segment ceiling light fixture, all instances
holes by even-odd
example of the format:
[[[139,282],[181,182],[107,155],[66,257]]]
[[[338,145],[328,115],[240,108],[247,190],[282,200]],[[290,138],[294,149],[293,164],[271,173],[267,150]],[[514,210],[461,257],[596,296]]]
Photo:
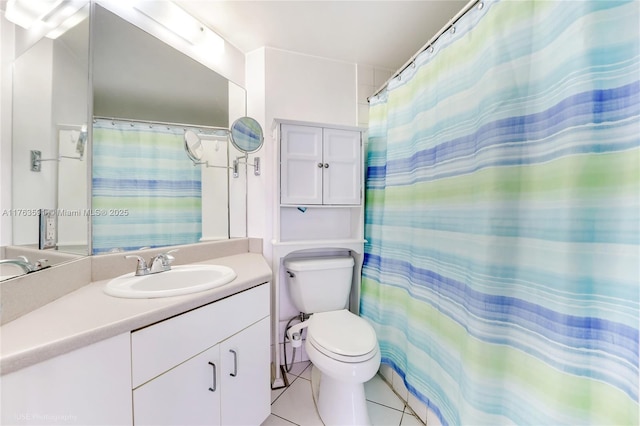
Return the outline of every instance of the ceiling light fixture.
[[[64,0],[8,0],[6,7],[5,15],[8,20],[26,29],[30,29],[35,23],[43,20],[55,10]]]
[[[133,4],[133,8],[155,22],[195,47],[199,49],[205,49],[211,53],[220,53],[224,51],[224,39],[214,32],[175,3],[170,1],[138,1]]]
[[[60,8],[60,10],[56,13],[55,20],[52,19],[50,26],[51,30],[46,34],[46,38],[55,39],[64,34],[71,29],[87,18],[88,18],[90,11],[89,5],[85,5],[82,9],[80,2],[76,5],[70,3]]]
[[[56,38],[80,22],[80,21],[88,16],[88,7],[86,7],[86,0],[8,0],[6,8],[5,15],[8,20],[30,32],[40,36],[45,35],[49,38]],[[81,14],[75,14],[83,7],[85,7],[85,13]]]

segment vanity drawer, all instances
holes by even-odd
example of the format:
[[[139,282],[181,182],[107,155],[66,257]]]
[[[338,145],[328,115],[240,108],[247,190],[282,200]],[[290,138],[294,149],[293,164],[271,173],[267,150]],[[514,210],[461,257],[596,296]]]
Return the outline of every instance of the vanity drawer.
[[[132,384],[135,388],[236,333],[269,315],[270,303],[269,285],[266,283],[256,287],[147,327],[131,333],[132,369]]]

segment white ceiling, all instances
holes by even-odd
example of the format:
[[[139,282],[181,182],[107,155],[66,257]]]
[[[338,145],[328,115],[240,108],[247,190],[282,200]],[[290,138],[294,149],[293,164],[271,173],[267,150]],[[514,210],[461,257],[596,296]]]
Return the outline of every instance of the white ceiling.
[[[244,53],[265,46],[348,62],[371,65],[394,71],[405,63],[467,4],[468,0],[368,1],[248,1],[180,0],[176,2]]]

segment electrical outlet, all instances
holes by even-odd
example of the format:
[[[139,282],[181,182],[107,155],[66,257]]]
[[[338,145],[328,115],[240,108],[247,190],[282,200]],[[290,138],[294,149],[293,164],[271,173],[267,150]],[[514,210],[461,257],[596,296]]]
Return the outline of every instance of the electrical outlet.
[[[39,222],[40,220],[39,245],[39,249],[47,249],[56,248],[57,244],[57,218],[56,211],[52,209],[40,209]]]

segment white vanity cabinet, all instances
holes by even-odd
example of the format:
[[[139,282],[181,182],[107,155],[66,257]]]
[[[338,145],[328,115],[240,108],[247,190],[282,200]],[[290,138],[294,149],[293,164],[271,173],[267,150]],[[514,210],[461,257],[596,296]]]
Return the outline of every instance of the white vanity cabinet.
[[[98,342],[2,376],[0,380],[1,394],[1,425],[43,425],[62,424],[85,425],[127,425],[132,423],[130,388],[131,387],[130,334],[126,333]]]
[[[288,124],[282,123],[280,130],[280,172],[281,204],[306,205],[356,205],[361,203],[362,194],[361,167],[362,140],[360,131],[347,129]]]
[[[270,318],[269,314],[270,296],[268,283],[131,333],[133,392],[133,416],[135,425],[202,425],[238,425],[261,424],[270,412]]]

